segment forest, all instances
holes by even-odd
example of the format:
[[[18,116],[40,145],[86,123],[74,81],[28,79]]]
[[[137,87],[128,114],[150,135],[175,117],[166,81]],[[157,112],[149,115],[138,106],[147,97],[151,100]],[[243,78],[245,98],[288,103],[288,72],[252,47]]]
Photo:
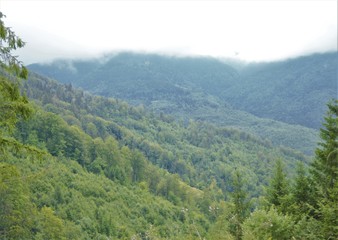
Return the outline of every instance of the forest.
[[[322,117],[326,111],[326,103],[331,99],[336,97],[337,82],[336,73],[338,62],[336,54],[331,52],[295,58],[277,62],[261,63],[232,62],[228,60],[224,60],[205,57],[171,57],[153,54],[144,54],[128,52],[122,52],[117,54],[103,56],[96,59],[59,59],[49,63],[31,64],[28,69],[63,83],[71,84],[84,90],[97,95],[122,99],[134,106],[142,105],[147,109],[154,112],[167,114],[185,121],[194,120],[212,123],[218,126],[236,128],[268,140],[276,146],[282,145],[299,150],[307,155],[313,156],[313,151],[318,141],[318,131],[322,124]]]
[[[327,102],[325,114],[321,117],[323,123],[318,135],[319,142],[312,153],[273,142],[248,130],[193,118],[187,119],[150,109],[139,103],[131,105],[122,99],[96,95],[76,88],[70,83],[61,83],[28,70],[11,51],[24,47],[25,43],[4,23],[2,14],[0,14],[0,64],[0,239],[225,239],[337,239],[338,191],[337,175],[338,157],[338,102],[335,98]]]

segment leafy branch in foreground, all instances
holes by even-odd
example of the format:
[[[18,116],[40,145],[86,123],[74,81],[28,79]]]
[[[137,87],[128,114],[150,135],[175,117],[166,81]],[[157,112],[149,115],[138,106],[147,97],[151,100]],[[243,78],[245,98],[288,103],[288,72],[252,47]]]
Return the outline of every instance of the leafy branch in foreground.
[[[6,16],[1,12],[0,13],[0,66],[9,72],[14,74],[15,75],[20,77],[26,79],[28,75],[28,71],[21,61],[18,60],[18,57],[12,54],[12,50],[15,50],[21,48],[25,46],[25,43],[20,37],[16,36],[15,32],[11,30],[11,28],[5,26],[5,25],[2,19]]]
[[[0,11],[0,152],[5,153],[7,149],[11,149],[17,152],[20,150],[25,150],[32,153],[37,153],[37,149],[33,149],[32,147],[23,145],[13,138],[11,136],[16,126],[17,122],[21,119],[28,119],[31,115],[33,111],[31,105],[30,105],[26,96],[20,92],[20,78],[26,79],[28,74],[27,69],[23,66],[22,62],[18,60],[17,56],[12,54],[13,50],[24,47],[25,43],[8,27],[6,27],[2,19],[6,16]]]

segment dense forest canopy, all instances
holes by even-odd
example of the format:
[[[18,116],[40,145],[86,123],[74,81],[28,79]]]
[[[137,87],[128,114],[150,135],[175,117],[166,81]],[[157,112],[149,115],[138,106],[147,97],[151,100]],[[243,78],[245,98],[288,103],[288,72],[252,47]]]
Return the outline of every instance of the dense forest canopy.
[[[133,104],[141,104],[166,113],[183,115],[188,118],[207,118],[205,111],[220,118],[212,121],[222,123],[222,118],[227,118],[227,114],[218,114],[219,110],[229,112],[229,106],[251,113],[259,117],[267,118],[316,129],[320,129],[322,122],[321,116],[325,114],[325,104],[331,99],[336,97],[337,81],[336,76],[338,61],[336,52],[317,54],[277,62],[259,63],[242,63],[241,68],[229,61],[203,57],[171,57],[152,54],[143,54],[123,52],[118,54],[105,56],[100,59],[69,60],[59,60],[46,64],[33,64],[28,67],[39,73],[64,83],[69,83],[99,95],[123,99]],[[229,121],[224,123],[229,124],[234,122]]]
[[[28,66],[31,70],[57,80],[83,89],[92,93],[107,97],[122,99],[135,106],[142,105],[147,109],[159,113],[169,114],[187,121],[191,119],[208,122],[221,126],[231,127],[242,130],[270,141],[273,145],[278,146],[282,145],[296,149],[313,156],[316,145],[319,140],[318,133],[325,111],[325,104],[331,99],[336,97],[337,82],[336,77],[337,55],[333,53],[317,54],[278,62],[266,63],[239,63],[235,66],[231,61],[202,57],[171,57],[152,54],[120,53],[113,55],[108,55],[99,59],[69,60],[59,60],[46,64],[35,64]]]
[[[313,159],[294,149],[277,145],[248,131],[204,121],[179,119],[172,115],[149,110],[142,105],[132,106],[122,100],[93,95],[75,88],[70,83],[62,84],[32,72],[28,75],[25,67],[12,54],[12,50],[23,47],[24,43],[3,22],[4,15],[0,14],[1,62],[0,83],[0,239],[337,239],[338,191],[337,175],[338,157],[338,100],[330,100],[320,133],[320,142],[317,146]],[[216,62],[196,62],[202,67],[218,68]],[[229,74],[237,74],[231,68]],[[178,65],[176,74],[181,73]]]

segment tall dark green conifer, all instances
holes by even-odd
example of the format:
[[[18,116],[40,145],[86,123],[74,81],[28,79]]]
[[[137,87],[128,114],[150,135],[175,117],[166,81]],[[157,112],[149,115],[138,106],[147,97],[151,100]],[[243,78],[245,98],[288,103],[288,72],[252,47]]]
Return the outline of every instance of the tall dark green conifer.
[[[320,147],[316,149],[316,155],[315,160],[312,165],[312,172],[313,178],[320,191],[324,198],[329,198],[329,192],[337,185],[338,165],[338,100],[334,100],[336,101],[331,101],[328,105],[329,109],[325,118],[325,122],[323,124],[324,128],[320,129],[320,136],[322,140],[319,144]]]
[[[289,185],[284,171],[283,168],[282,160],[281,159],[277,159],[272,179],[271,179],[269,188],[267,194],[268,192],[267,198],[270,204],[274,205],[280,210],[285,213],[285,204],[286,198],[289,193]]]
[[[323,124],[324,128],[322,128],[320,134],[322,141],[316,151],[315,161],[313,162],[311,170],[313,181],[316,187],[315,192],[316,201],[315,206],[316,211],[315,218],[318,219],[321,227],[321,233],[324,239],[338,239],[338,184],[337,180],[338,170],[338,100],[333,100],[328,105],[329,109],[325,118],[325,122]]]
[[[233,175],[232,179],[233,179],[232,185],[233,189],[233,192],[231,193],[232,201],[234,205],[234,215],[231,221],[231,226],[233,235],[234,235],[236,240],[238,240],[242,239],[243,232],[242,231],[242,224],[247,216],[249,211],[249,204],[250,204],[248,200],[246,191],[244,189],[244,182],[243,178],[238,170],[236,170]]]
[[[297,164],[296,175],[292,189],[292,194],[293,208],[292,213],[297,214],[300,218],[302,214],[307,214],[310,210],[310,206],[313,202],[313,189],[311,188],[310,181],[308,174],[303,162],[300,162]]]

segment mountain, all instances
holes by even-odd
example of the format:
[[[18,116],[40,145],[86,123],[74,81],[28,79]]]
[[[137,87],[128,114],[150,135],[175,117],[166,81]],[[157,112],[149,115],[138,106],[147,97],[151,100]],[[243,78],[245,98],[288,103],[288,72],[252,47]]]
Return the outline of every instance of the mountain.
[[[337,183],[338,113],[338,100],[330,101],[320,134],[321,141],[315,150],[314,160],[296,150],[275,144],[250,133],[260,124],[277,132],[282,136],[291,129],[298,134],[307,128],[278,122],[271,119],[258,119],[256,123],[249,114],[231,108],[221,97],[225,88],[236,87],[235,81],[245,78],[244,69],[227,66],[223,73],[217,73],[223,67],[213,59],[185,59],[186,65],[180,70],[181,63],[174,68],[161,57],[155,61],[161,63],[148,73],[143,69],[153,64],[148,60],[139,67],[137,58],[126,56],[131,65],[125,67],[126,59],[112,72],[112,57],[87,62],[77,67],[71,62],[60,61],[61,67],[69,69],[54,72],[72,82],[76,76],[98,91],[103,91],[105,86],[114,87],[109,76],[121,68],[124,72],[131,68],[135,74],[126,85],[122,81],[114,83],[121,90],[128,86],[134,93],[128,96],[128,88],[124,93],[138,105],[134,106],[120,99],[94,95],[75,88],[69,83],[63,84],[32,72],[28,75],[27,69],[10,52],[24,45],[18,37],[0,21],[1,34],[0,38],[6,46],[0,54],[0,152],[0,239],[70,239],[98,240],[109,239],[131,239],[135,240],[156,239],[244,239],[337,239],[337,211],[338,187]],[[237,129],[210,115],[212,110],[230,122],[241,121]],[[172,109],[183,116],[168,115],[159,109]],[[139,103],[147,100],[156,105],[151,110]],[[164,78],[178,72],[182,83],[174,81],[174,77]],[[197,68],[208,68],[207,75],[198,77],[205,72]],[[299,139],[286,138],[286,142],[295,141],[295,146]],[[219,77],[208,82],[208,76]],[[137,76],[142,78],[139,83],[134,82]],[[99,76],[105,81],[101,86]],[[200,121],[203,116],[210,121]],[[99,81],[93,83],[93,76]],[[177,108],[184,108],[180,113]]]
[[[219,60],[210,58],[187,58],[169,57],[151,54],[121,53],[99,59],[83,60],[61,60],[46,64],[35,64],[28,66],[32,70],[65,83],[69,83],[95,94],[123,99],[136,106],[142,104],[147,108],[159,113],[170,114],[186,121],[192,119],[210,122],[218,125],[241,129],[270,141],[276,146],[281,145],[294,148],[312,156],[314,147],[318,141],[318,132],[311,127],[318,126],[325,111],[325,102],[334,97],[335,79],[333,69],[335,65],[335,55],[330,53],[310,56],[278,63],[244,64],[235,68]],[[278,73],[274,81],[267,83],[269,74],[274,71]],[[329,71],[324,73],[319,62],[323,62]],[[294,84],[286,83],[286,78],[281,77],[287,74]],[[286,96],[287,91],[294,95],[294,98]],[[267,95],[271,96],[271,100],[267,101]],[[302,74],[301,82],[297,77]],[[284,91],[284,97],[278,97]],[[310,91],[311,86],[316,90]],[[321,77],[316,78],[314,73]],[[321,84],[323,88],[317,88]],[[265,118],[256,117],[260,115]],[[293,66],[295,60],[297,64]]]
[[[222,61],[211,58],[189,58],[169,57],[151,54],[121,53],[94,60],[61,60],[46,64],[35,64],[28,66],[32,70],[65,83],[70,83],[96,94],[124,99],[133,104],[143,104],[167,113],[174,113],[188,105],[187,110],[193,111],[196,105],[204,104],[190,99],[200,97],[205,100],[204,105],[227,104],[258,116],[317,129],[321,126],[321,117],[325,112],[325,103],[332,98],[336,98],[337,88],[337,53],[318,54],[277,62],[243,64],[238,68],[239,63],[234,63],[230,61]]]
[[[58,115],[69,125],[78,127],[93,138],[99,137],[105,139],[110,136],[117,140],[122,145],[142,152],[147,159],[153,164],[167,170],[171,173],[178,174],[193,187],[206,186],[214,177],[221,182],[225,179],[225,171],[231,172],[233,167],[245,168],[247,173],[255,178],[250,182],[257,186],[252,186],[254,195],[261,191],[260,184],[267,181],[265,173],[262,169],[271,168],[270,164],[278,157],[285,159],[291,170],[297,160],[305,162],[309,161],[309,157],[305,156],[299,152],[286,147],[274,147],[269,141],[265,141],[244,131],[235,130],[231,128],[219,127],[209,123],[192,120],[186,123],[176,121],[169,115],[161,114],[157,116],[140,106],[134,107],[121,100],[95,96],[73,88],[69,84],[64,85],[32,73],[30,79],[24,84],[27,95],[47,111]],[[55,135],[49,143],[49,151],[57,156],[59,151],[55,149],[64,141],[63,136],[68,134],[61,131],[56,130],[46,135]],[[84,147],[78,147],[79,153],[75,155],[75,149],[71,148],[74,152],[69,156],[74,156],[81,163],[92,162],[83,158]],[[45,131],[51,131],[51,124],[39,124],[39,120],[33,120],[29,123],[36,128],[46,125],[47,129],[42,131],[41,129],[37,132],[38,136]],[[66,149],[61,151],[69,152],[66,145],[59,146]],[[229,186],[223,185],[225,193]],[[22,127],[21,135],[26,136]],[[56,140],[58,135],[61,140]],[[83,141],[86,137],[80,137]],[[70,140],[75,138],[69,136]]]
[[[231,229],[224,228],[223,217],[227,217],[226,224],[233,223],[234,207],[231,203],[231,194],[234,190],[234,170],[239,173],[246,184],[241,187],[253,202],[263,193],[277,158],[283,159],[289,176],[293,176],[296,162],[309,163],[309,158],[291,149],[274,147],[270,144],[245,132],[193,121],[186,124],[174,121],[172,117],[162,114],[157,116],[141,107],[133,107],[120,100],[95,96],[73,88],[70,84],[64,85],[32,73],[27,81],[23,82],[23,90],[31,100],[31,107],[34,111],[30,119],[19,121],[11,138],[17,140],[14,149],[1,144],[0,163],[1,201],[0,236],[4,239],[96,239],[192,239],[200,238],[217,239],[219,234],[230,234]]]
[[[333,53],[318,54],[290,59],[284,61],[269,63],[255,63],[249,64],[240,70],[241,81],[234,83],[230,88],[226,89],[220,97],[235,107],[261,117],[266,118],[270,118],[292,124],[297,124],[316,129],[321,128],[321,117],[325,112],[325,105],[330,99],[337,98],[338,68],[338,56],[336,52]]]

